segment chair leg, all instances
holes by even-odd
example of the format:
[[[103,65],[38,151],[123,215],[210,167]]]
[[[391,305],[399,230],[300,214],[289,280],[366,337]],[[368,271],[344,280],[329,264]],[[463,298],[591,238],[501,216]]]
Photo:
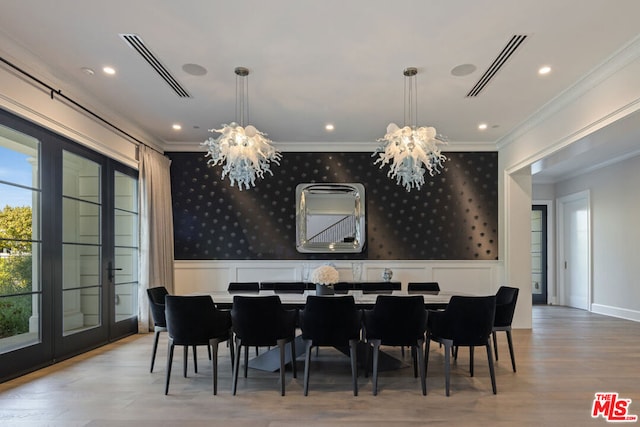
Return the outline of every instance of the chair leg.
[[[351,364],[352,372],[353,388],[353,392],[354,396],[358,396],[357,371],[357,349],[358,339],[354,339],[349,341],[350,350]]]
[[[277,343],[279,351],[280,363],[280,372],[281,396],[285,396],[285,363],[286,339],[278,339]]]
[[[173,341],[170,337],[168,346],[167,363],[166,371],[165,388],[165,393],[163,394],[167,395],[168,394],[170,379],[174,347]]]
[[[240,362],[240,354],[242,353],[241,348],[241,341],[237,336],[235,339],[235,345],[236,349],[235,353],[235,357],[232,370],[233,374],[232,385],[232,395],[236,395],[238,375],[239,368]],[[230,347],[233,348],[233,343]]]
[[[186,379],[187,375],[187,368],[188,350],[188,346],[183,346],[183,375]],[[195,351],[194,349],[194,353],[195,355]],[[197,372],[197,368],[196,371],[194,372]]]
[[[474,375],[474,346],[470,346],[469,348],[470,354],[470,376],[473,377]]]
[[[159,341],[160,331],[156,330],[155,333],[154,337],[154,341],[152,353],[150,369],[150,373],[152,373],[154,368],[156,354]]]
[[[213,395],[217,395],[217,389],[218,367],[218,353],[219,339],[211,339],[208,347],[209,351],[212,355],[211,359],[213,374]]]
[[[445,386],[446,396],[450,396],[450,354],[452,347],[452,340],[444,340],[445,350]]]
[[[417,349],[415,346],[411,346],[410,349],[411,355],[414,371],[414,378],[417,378],[418,376],[418,370],[417,361],[416,359],[418,350]]]
[[[516,372],[516,367],[514,354],[513,347],[511,331],[509,328],[506,332],[507,336],[509,350],[512,364],[513,372]]]
[[[196,347],[194,344],[193,349],[193,372],[198,373],[198,357],[196,353]],[[187,373],[187,353],[185,353],[184,356],[184,368],[185,372],[184,376],[186,377],[187,376],[186,371]],[[188,347],[185,347],[185,351],[186,349]]]
[[[305,359],[304,380],[303,382],[304,386],[304,396],[308,396],[309,376],[310,360],[312,345],[312,341],[310,340],[306,340],[305,343],[306,348],[305,355]]]
[[[212,360],[212,350],[210,346],[207,347],[209,360]]]
[[[372,366],[373,376],[373,395],[377,395],[378,375],[378,370],[379,350],[381,342],[380,340],[372,340],[371,343],[373,347],[373,362]]]
[[[244,378],[247,378],[248,374],[248,348],[249,347],[245,346],[244,359]]]
[[[422,348],[424,341],[422,340],[418,340],[417,345],[414,350],[414,352],[416,359],[415,364],[419,366],[421,384],[422,390],[422,394],[426,396],[426,369],[425,364],[423,358]]]
[[[497,339],[497,335],[496,331],[492,331],[493,345],[494,346],[495,360],[498,361],[498,352]]]
[[[295,341],[289,341],[291,356],[291,361],[293,376],[293,378],[297,378],[297,367],[296,358]]]
[[[426,393],[426,375],[428,371],[429,353],[431,340],[428,335],[427,335],[425,347],[424,358],[424,362],[425,382],[425,395]]]
[[[229,335],[226,339],[227,345],[230,349],[230,353],[232,372],[235,364],[235,359],[234,342],[233,340],[234,336],[232,331],[229,331]]]
[[[486,346],[489,365],[490,374],[492,386],[493,394],[497,394],[497,390],[496,383],[494,366],[491,347],[491,343],[489,339]]]

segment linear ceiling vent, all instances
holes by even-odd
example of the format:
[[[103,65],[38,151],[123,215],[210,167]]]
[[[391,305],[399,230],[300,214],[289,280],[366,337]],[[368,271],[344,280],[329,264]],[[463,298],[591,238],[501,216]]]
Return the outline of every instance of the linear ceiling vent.
[[[477,97],[479,94],[514,53],[527,37],[526,35],[514,35],[490,66],[471,90],[467,93],[466,97]]]
[[[120,34],[120,37],[144,59],[160,76],[176,93],[180,97],[190,98],[190,95],[162,64],[159,60],[144,43],[144,42],[137,34]]]

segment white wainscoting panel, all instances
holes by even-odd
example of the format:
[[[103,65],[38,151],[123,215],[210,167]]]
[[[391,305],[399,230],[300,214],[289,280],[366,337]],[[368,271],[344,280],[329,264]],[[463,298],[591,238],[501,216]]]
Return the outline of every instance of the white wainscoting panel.
[[[175,260],[175,294],[225,290],[230,281],[297,281],[304,280],[304,274],[323,264],[331,263],[339,272],[341,281],[354,281],[354,264],[360,264],[362,270],[361,281],[380,281],[385,268],[391,269],[393,273],[392,281],[400,281],[404,290],[408,282],[439,281],[441,289],[448,291],[456,291],[473,294],[493,294],[501,284],[503,272],[502,264],[498,261],[404,261],[400,260],[380,261],[300,261],[293,260],[274,261],[198,261]]]

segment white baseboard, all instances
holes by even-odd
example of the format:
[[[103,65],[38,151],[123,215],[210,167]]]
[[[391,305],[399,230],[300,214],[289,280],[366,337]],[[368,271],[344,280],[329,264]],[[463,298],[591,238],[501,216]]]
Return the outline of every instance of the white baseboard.
[[[615,317],[633,321],[640,322],[640,311],[621,308],[598,304],[592,304],[591,311],[595,313]]]

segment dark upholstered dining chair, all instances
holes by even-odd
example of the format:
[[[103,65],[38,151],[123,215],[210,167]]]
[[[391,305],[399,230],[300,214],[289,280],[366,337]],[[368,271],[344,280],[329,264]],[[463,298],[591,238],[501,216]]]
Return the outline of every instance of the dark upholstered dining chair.
[[[154,323],[154,343],[152,353],[150,372],[153,372],[160,334],[167,331],[165,313],[165,296],[169,294],[167,290],[164,286],[160,286],[147,289],[147,293],[151,312]],[[193,346],[194,368],[197,373],[197,355],[196,346]],[[187,358],[185,357],[184,365],[186,371],[187,362]],[[209,359],[212,359],[209,347]]]
[[[491,335],[495,313],[496,297],[492,296],[473,297],[469,296],[453,296],[444,312],[428,310],[428,317],[425,353],[425,365],[428,370],[430,342],[434,341],[444,345],[445,367],[445,385],[446,395],[449,396],[450,382],[450,357],[453,347],[470,347],[470,375],[473,376],[473,359],[475,346],[482,346],[486,347],[493,393],[497,393],[495,378],[493,355],[491,348]]]
[[[293,377],[297,377],[295,349],[294,343],[297,320],[297,310],[285,310],[282,306],[279,295],[269,296],[235,296],[233,300],[233,306],[231,310],[232,326],[236,347],[233,375],[232,394],[236,395],[241,347],[245,345],[244,372],[244,377],[247,378],[248,356],[246,349],[250,346],[277,346],[279,350],[280,362],[280,373],[281,395],[285,396],[285,344],[290,343]]]
[[[154,324],[154,342],[152,352],[150,370],[151,374],[153,372],[159,339],[161,332],[166,332],[165,303],[164,305],[165,297],[168,293],[167,289],[163,286],[148,288],[146,291],[148,296],[149,304]]]
[[[436,294],[440,291],[439,282],[408,282],[407,289],[408,293],[419,293]]]
[[[492,333],[496,362],[498,359],[498,351],[496,335],[496,331],[505,331],[506,333],[511,360],[513,372],[516,372],[516,366],[512,340],[511,327],[517,301],[519,290],[520,289],[506,286],[501,286],[496,294],[496,307],[495,318]]]
[[[351,282],[338,282],[333,285],[333,287],[335,294],[346,294],[350,291],[354,290],[355,288],[355,283]]]
[[[184,356],[185,362],[183,374],[186,378],[187,373],[186,368],[187,350],[188,346],[206,345],[212,349],[213,385],[213,395],[217,394],[218,350],[218,344],[232,338],[231,325],[231,317],[229,311],[218,310],[210,296],[181,296],[165,295],[165,313],[169,338],[165,390],[165,395],[168,394],[174,349],[176,345],[184,347]],[[233,346],[230,346],[231,357],[233,366],[234,351]]]
[[[228,285],[227,291],[231,293],[241,292],[244,293],[258,293],[260,289],[259,282],[230,282]]]
[[[362,290],[363,294],[389,294],[396,290],[401,290],[401,282],[363,282],[356,284],[356,289]]]
[[[310,365],[312,347],[327,346],[342,348],[349,348],[351,364],[354,397],[358,395],[357,372],[357,346],[360,339],[361,321],[361,311],[357,310],[353,296],[320,296],[308,295],[304,309],[300,313],[300,325],[302,332],[302,338],[305,344],[304,396],[308,395]]]
[[[378,365],[379,349],[381,345],[390,346],[407,346],[411,348],[414,366],[414,377],[419,369],[423,396],[426,395],[425,367],[422,352],[425,336],[427,316],[422,295],[406,296],[378,295],[373,309],[363,311],[363,336],[367,343],[373,345],[373,395],[377,395],[378,387]]]
[[[307,290],[312,288],[315,289],[315,285],[310,283],[302,282],[260,282],[260,290],[270,290],[276,293],[298,293],[302,294]]]

